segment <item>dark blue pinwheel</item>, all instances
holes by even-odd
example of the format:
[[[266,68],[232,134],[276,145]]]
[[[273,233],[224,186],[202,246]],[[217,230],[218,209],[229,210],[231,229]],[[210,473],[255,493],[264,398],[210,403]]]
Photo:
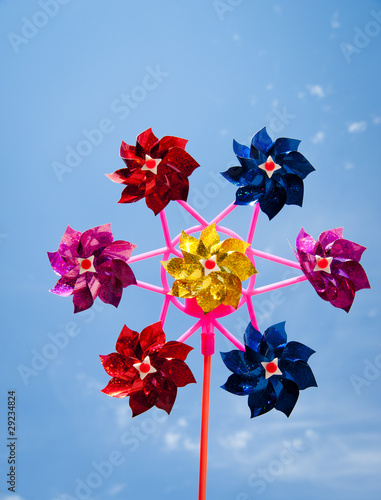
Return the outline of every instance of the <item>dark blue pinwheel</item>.
[[[279,138],[273,143],[264,127],[253,136],[250,148],[233,140],[233,149],[241,165],[230,168],[221,174],[228,180],[239,187],[237,191],[235,205],[247,205],[258,201],[261,209],[271,219],[282,209],[285,204],[293,204],[302,206],[304,188],[303,179],[315,169],[301,153],[296,151],[301,141],[287,138]]]
[[[223,361],[229,370],[233,372],[222,388],[234,394],[248,397],[248,404],[251,410],[251,418],[264,414],[274,408],[289,416],[298,400],[299,391],[317,385],[311,369],[307,363],[308,359],[315,351],[298,342],[287,342],[287,337],[284,326],[285,322],[276,324],[268,328],[263,335],[253,327],[250,321],[244,335],[245,351],[235,350],[221,354]]]

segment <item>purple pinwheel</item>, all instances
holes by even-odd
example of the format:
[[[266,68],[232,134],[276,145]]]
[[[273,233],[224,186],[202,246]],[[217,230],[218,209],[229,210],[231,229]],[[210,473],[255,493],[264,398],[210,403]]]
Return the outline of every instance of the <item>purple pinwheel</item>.
[[[316,242],[302,227],[296,241],[296,255],[307,278],[322,299],[328,301],[334,306],[349,311],[353,303],[356,291],[371,287],[363,267],[359,264],[362,254],[366,248],[342,237],[343,228],[339,228],[328,230],[322,233]]]
[[[106,224],[88,230],[83,233],[73,230],[69,225],[62,238],[57,252],[48,252],[48,256],[53,269],[61,277],[51,292],[63,296],[73,295],[74,313],[89,309],[97,296],[104,302],[117,307],[121,299],[123,288],[136,283],[135,277],[130,267],[127,263],[136,245],[123,241],[113,241],[113,236],[110,228],[111,224]]]
[[[279,138],[273,143],[264,127],[253,136],[250,148],[233,140],[233,149],[241,165],[230,168],[221,174],[228,180],[239,187],[237,191],[235,205],[247,205],[258,201],[261,209],[271,219],[282,209],[285,204],[293,204],[302,206],[304,188],[303,179],[315,169],[301,153],[297,151],[300,140],[285,138]]]
[[[248,396],[248,404],[251,410],[251,418],[264,414],[274,408],[283,412],[286,416],[290,415],[299,397],[299,391],[310,387],[317,386],[315,378],[307,362],[309,358],[315,351],[298,342],[287,342],[287,336],[284,328],[285,322],[274,325],[268,328],[263,335],[253,327],[250,321],[244,335],[245,351],[235,350],[221,354],[223,361],[229,370],[233,372],[222,388],[236,395]]]

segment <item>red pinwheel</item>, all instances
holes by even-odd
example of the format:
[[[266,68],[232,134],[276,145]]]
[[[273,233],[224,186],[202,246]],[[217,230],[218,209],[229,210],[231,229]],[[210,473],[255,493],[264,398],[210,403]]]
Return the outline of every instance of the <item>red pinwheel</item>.
[[[355,297],[355,292],[370,286],[367,276],[363,268],[359,263],[362,255],[366,248],[342,237],[343,229],[339,228],[328,230],[322,233],[316,241],[302,228],[297,238],[296,243],[297,250],[296,255],[307,278],[322,299],[328,301],[334,306],[349,312]]]
[[[126,185],[122,193],[119,203],[133,203],[145,197],[147,205],[156,215],[164,209],[171,200],[187,200],[189,185],[188,178],[199,165],[185,150],[187,140],[171,136],[166,136],[159,140],[153,133],[151,127],[137,136],[136,146],[132,146],[122,142],[120,150],[120,155],[127,167],[106,176],[115,182]]]
[[[117,398],[130,397],[129,404],[135,417],[154,406],[164,410],[169,414],[174,404],[177,393],[177,387],[183,387],[188,384],[196,382],[190,369],[184,362],[188,354],[193,348],[181,342],[173,341],[166,342],[165,334],[162,329],[162,323],[160,321],[146,327],[140,334],[124,325],[116,344],[116,353],[100,356],[101,361],[106,372],[113,378],[101,392]]]
[[[47,252],[52,267],[56,274],[61,276],[54,288],[49,291],[58,295],[67,296],[73,295],[74,313],[89,309],[97,296],[104,302],[117,307],[121,299],[123,288],[136,283],[135,277],[130,267],[127,263],[136,245],[125,241],[113,241],[113,235],[110,228],[111,224],[105,224],[88,230],[83,233],[75,230],[68,226],[62,238],[57,252]]]

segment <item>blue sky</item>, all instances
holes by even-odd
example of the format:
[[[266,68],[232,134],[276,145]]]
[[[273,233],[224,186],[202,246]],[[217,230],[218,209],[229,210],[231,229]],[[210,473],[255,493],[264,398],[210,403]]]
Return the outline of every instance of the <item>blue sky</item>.
[[[320,300],[308,282],[284,289],[279,296],[264,294],[255,303],[260,329],[285,320],[289,339],[301,341],[317,351],[310,363],[320,387],[303,391],[290,419],[275,411],[251,421],[246,401],[219,389],[229,375],[218,355],[213,359],[210,425],[208,497],[236,500],[291,498],[354,500],[377,497],[381,490],[381,408],[379,399],[381,376],[379,236],[380,184],[378,148],[381,128],[380,75],[381,1],[360,2],[283,0],[264,2],[250,0],[135,2],[1,0],[0,4],[2,152],[2,216],[0,230],[2,329],[1,398],[1,500],[145,499],[196,499],[202,368],[198,333],[188,341],[195,348],[187,359],[198,383],[181,389],[170,417],[155,409],[132,420],[127,400],[112,399],[99,392],[109,381],[97,355],[112,353],[123,323],[139,331],[159,318],[162,298],[133,286],[125,290],[118,310],[99,301],[91,310],[74,316],[71,300],[47,293],[56,280],[45,253],[56,250],[67,224],[80,231],[111,221],[114,237],[138,244],[138,253],[162,246],[160,222],[142,202],[132,205],[117,205],[121,188],[103,176],[123,166],[118,154],[121,139],[133,145],[136,135],[151,126],[158,137],[173,135],[189,139],[187,150],[202,166],[193,173],[188,201],[209,220],[234,199],[235,189],[218,174],[235,163],[231,139],[247,144],[254,133],[266,124],[271,137],[283,136],[301,139],[300,150],[317,169],[305,181],[304,207],[288,206],[270,222],[261,212],[254,243],[256,248],[292,259],[292,246],[301,227],[316,237],[326,229],[344,226],[344,236],[369,248],[361,259],[373,289],[359,292],[349,315]],[[17,390],[17,494],[8,493],[3,473],[8,471],[6,443],[6,396],[9,389]],[[169,339],[177,339],[192,323],[172,307],[164,328]],[[284,278],[287,268],[257,260],[259,286]],[[173,236],[194,223],[175,202],[166,211]],[[226,219],[226,224],[245,236],[251,211],[242,206]],[[158,259],[133,266],[139,279],[159,284]],[[248,312],[241,310],[224,321],[224,325],[241,339]],[[48,359],[41,354],[61,331],[68,342]],[[229,344],[217,335],[216,352],[230,350]],[[96,139],[87,150],[83,142],[90,133]],[[24,366],[30,369],[40,362],[32,374],[22,376]]]

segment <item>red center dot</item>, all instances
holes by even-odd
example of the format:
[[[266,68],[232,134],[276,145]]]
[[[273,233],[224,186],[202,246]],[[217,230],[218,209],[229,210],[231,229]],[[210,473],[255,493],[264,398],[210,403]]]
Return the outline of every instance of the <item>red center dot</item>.
[[[216,265],[216,263],[212,260],[208,259],[210,260],[206,260],[205,264],[205,268],[209,270],[214,269],[214,268]]]
[[[323,258],[319,260],[317,264],[319,268],[323,269],[327,267],[328,267],[329,263],[327,259],[325,258]]]
[[[84,259],[81,263],[81,265],[82,269],[87,270],[91,268],[92,264],[90,260],[88,259]]]
[[[141,363],[140,367],[140,371],[143,373],[148,373],[150,370],[150,364],[148,363],[142,362],[144,363]]]
[[[275,168],[275,164],[272,160],[268,160],[267,162],[266,160],[265,167],[266,171],[272,172]]]
[[[147,168],[152,169],[154,169],[156,166],[156,161],[153,159],[147,159],[145,165],[146,163]]]
[[[266,371],[270,373],[274,373],[276,372],[278,368],[275,362],[269,362],[266,366]]]

